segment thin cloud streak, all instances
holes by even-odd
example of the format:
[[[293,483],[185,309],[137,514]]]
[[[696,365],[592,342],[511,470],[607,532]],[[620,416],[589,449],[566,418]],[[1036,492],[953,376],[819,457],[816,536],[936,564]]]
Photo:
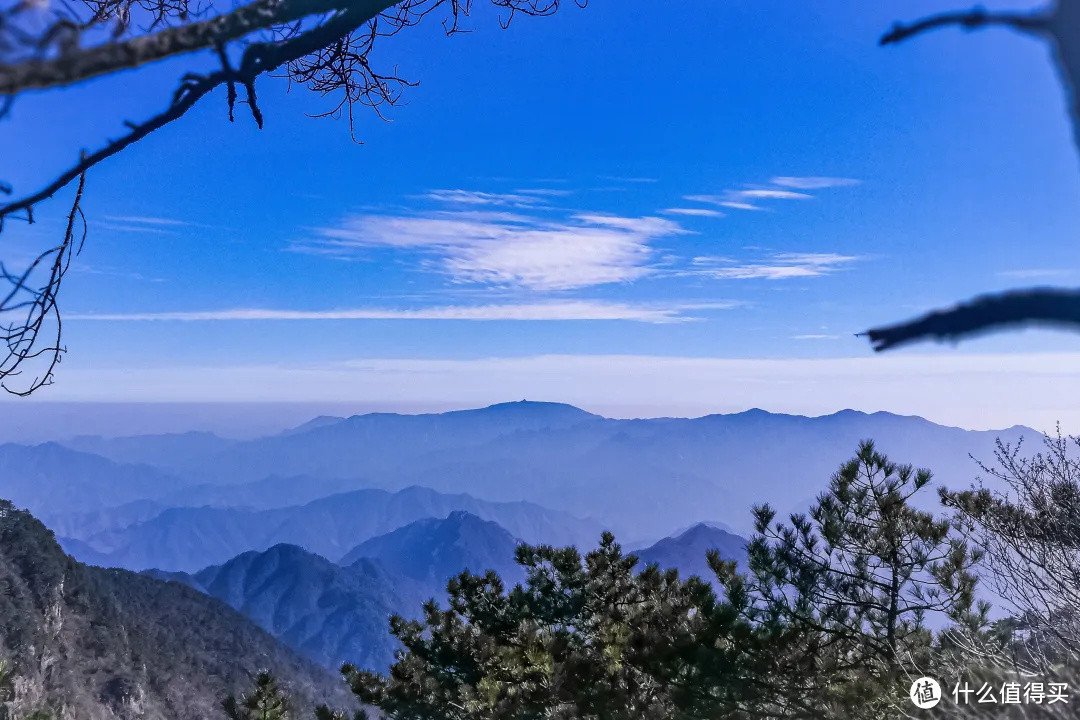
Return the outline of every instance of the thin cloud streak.
[[[1021,279],[1033,279],[1066,276],[1072,274],[1073,270],[1064,268],[1037,268],[1035,269],[1019,269],[999,272],[998,275],[1002,277]]]
[[[694,268],[684,274],[704,276],[720,280],[740,280],[755,279],[778,280],[817,277],[834,273],[861,259],[859,256],[845,255],[834,253],[777,253],[772,255],[764,262],[744,264],[737,264],[729,258],[721,257],[698,257],[693,260]]]
[[[725,213],[715,210],[704,208],[695,208],[674,207],[661,210],[662,214],[696,217],[701,217],[718,218],[725,217]]]
[[[144,216],[119,216],[107,215],[103,218],[108,221],[125,224],[130,224],[160,226],[184,226],[192,224],[186,221],[168,218]]]
[[[804,191],[857,185],[860,181],[849,178],[827,177],[803,177],[779,176],[771,179],[770,183],[775,187],[753,187],[746,189],[729,189],[720,194],[695,194],[683,196],[685,200],[732,209],[752,211],[758,211],[767,209],[756,202],[763,200],[805,200],[814,199],[814,195]]]
[[[861,181],[852,178],[834,177],[801,177],[782,176],[772,178],[770,182],[775,185],[803,190],[823,189],[858,185]]]
[[[683,198],[688,201],[715,205],[732,209],[749,210],[762,210],[766,208],[754,203],[760,200],[806,200],[813,199],[812,195],[790,190],[772,189],[767,188],[763,189],[729,190],[719,195],[688,195]]]
[[[146,313],[82,314],[67,316],[70,321],[107,321],[111,322],[160,321],[202,322],[211,321],[315,321],[338,320],[443,320],[466,321],[627,321],[656,324],[665,324],[691,321],[697,318],[687,313],[697,310],[722,310],[740,307],[735,301],[700,304],[680,304],[658,305],[617,303],[581,300],[537,303],[467,306],[446,306],[415,309],[359,308],[312,311],[306,310],[247,308],[219,310]]]
[[[129,225],[112,222],[103,222],[95,224],[103,230],[118,232],[130,232],[146,234],[165,235],[173,235],[175,230],[151,225]]]
[[[423,198],[445,203],[472,206],[483,206],[487,205],[525,207],[530,207],[548,202],[544,198],[535,196],[537,194],[513,193],[497,193],[465,190],[461,189],[443,189],[430,191],[422,196]]]
[[[516,189],[516,193],[527,195],[534,195],[544,197],[565,197],[573,194],[573,190],[542,188],[526,188],[522,189]]]

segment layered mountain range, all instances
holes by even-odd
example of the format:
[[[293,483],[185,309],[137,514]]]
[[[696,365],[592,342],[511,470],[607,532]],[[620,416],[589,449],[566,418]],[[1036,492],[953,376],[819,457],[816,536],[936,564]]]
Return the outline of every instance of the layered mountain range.
[[[91,719],[215,717],[221,695],[240,690],[258,668],[271,667],[305,701],[349,702],[332,671],[344,662],[385,671],[398,648],[388,632],[389,615],[416,616],[426,599],[444,600],[447,580],[463,571],[496,571],[509,586],[524,579],[513,557],[519,543],[573,545],[587,553],[607,529],[647,563],[710,579],[707,552],[744,564],[751,504],[767,501],[782,513],[805,509],[862,438],[871,438],[895,460],[932,468],[939,484],[966,488],[978,472],[973,458],[990,462],[998,439],[1008,443],[1039,434],[1027,428],[974,432],[940,426],[919,418],[848,411],[817,418],[749,412],[692,419],[611,420],[560,404],[520,402],[444,414],[321,417],[281,434],[239,442],[205,433],[107,438],[86,435],[38,445],[0,445],[0,496],[13,500],[0,517],[0,658],[16,670],[16,690],[0,688],[6,711],[26,714],[39,708]],[[58,537],[68,558],[43,525],[14,506],[33,510]]]
[[[85,436],[37,446],[0,445],[0,492],[40,515],[62,537],[85,542],[98,553],[118,553],[111,562],[130,567],[170,566],[191,570],[247,550],[261,550],[280,542],[294,543],[328,556],[392,528],[387,526],[344,537],[314,547],[284,528],[280,519],[318,513],[331,534],[339,521],[319,508],[319,501],[337,494],[353,513],[369,499],[351,492],[376,489],[394,493],[418,486],[446,497],[406,495],[399,504],[441,502],[437,511],[402,512],[400,524],[461,509],[495,521],[526,540],[558,543],[581,542],[606,527],[627,543],[646,544],[696,522],[717,520],[743,533],[749,532],[751,504],[769,501],[781,514],[806,507],[862,439],[871,438],[895,460],[933,469],[937,482],[955,487],[968,487],[980,470],[972,458],[991,462],[997,438],[1009,443],[1039,434],[1022,426],[988,433],[941,426],[917,417],[847,411],[815,418],[754,411],[689,419],[613,420],[557,403],[516,402],[481,409],[428,415],[367,414],[344,418],[321,417],[285,433],[239,442],[203,433],[117,438]],[[161,533],[201,535],[208,524],[221,529],[223,551],[217,554],[173,549],[179,558],[155,557],[149,549]],[[522,528],[505,517],[510,508],[480,510],[475,503],[516,503]],[[239,536],[259,538],[238,546],[226,538]],[[243,511],[243,515],[214,513],[202,509]],[[160,518],[158,524],[132,529]],[[210,538],[191,542],[215,544]]]
[[[515,549],[521,542],[498,524],[458,510],[443,518],[426,518],[359,544],[336,563],[294,545],[280,544],[261,552],[245,552],[225,563],[190,574],[180,572],[144,571],[152,577],[187,585],[227,603],[304,656],[331,669],[348,662],[363,668],[386,671],[398,646],[388,631],[391,614],[417,618],[426,599],[445,603],[447,581],[466,570],[479,574],[494,570],[508,588],[526,579],[522,568],[514,562]],[[705,560],[708,551],[716,548],[724,559],[745,563],[745,539],[703,523],[637,552],[641,567],[651,563],[679,570],[682,576],[714,577]]]

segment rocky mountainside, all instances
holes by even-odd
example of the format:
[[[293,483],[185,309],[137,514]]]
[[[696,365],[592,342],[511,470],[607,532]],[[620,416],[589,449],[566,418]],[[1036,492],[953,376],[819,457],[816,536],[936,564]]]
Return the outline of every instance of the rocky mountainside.
[[[0,689],[0,718],[50,717],[59,720],[180,720],[220,718],[220,701],[227,695],[246,691],[255,673],[264,667],[275,673],[303,705],[309,708],[319,701],[343,707],[352,701],[338,678],[297,655],[223,603],[182,584],[157,580],[125,571],[87,567],[65,555],[50,532],[30,514],[0,500],[0,657],[10,672]]]

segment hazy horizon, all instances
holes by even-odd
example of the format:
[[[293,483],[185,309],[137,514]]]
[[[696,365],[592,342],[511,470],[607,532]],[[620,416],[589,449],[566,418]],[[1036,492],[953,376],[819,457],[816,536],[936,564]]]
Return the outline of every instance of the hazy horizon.
[[[0,401],[0,443],[36,444],[87,435],[107,438],[195,432],[209,432],[225,438],[241,440],[251,439],[290,430],[321,416],[345,417],[374,413],[393,413],[407,415],[432,414],[477,409],[524,400],[535,403],[566,404],[609,419],[699,418],[710,415],[730,415],[758,409],[776,415],[789,415],[817,418],[848,411],[870,414],[881,412],[900,416],[919,417],[939,425],[967,430],[996,431],[1021,426],[1044,432],[1051,430],[1018,422],[1000,426],[970,427],[937,420],[918,413],[902,413],[883,408],[876,410],[846,407],[820,412],[790,412],[758,406],[719,408],[709,412],[679,414],[656,408],[611,405],[599,407],[543,397],[513,398],[482,404],[394,402],[227,402],[198,402]]]

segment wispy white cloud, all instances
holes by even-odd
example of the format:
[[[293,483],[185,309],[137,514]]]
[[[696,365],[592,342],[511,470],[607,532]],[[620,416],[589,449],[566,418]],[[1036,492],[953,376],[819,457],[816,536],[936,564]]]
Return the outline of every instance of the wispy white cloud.
[[[821,189],[851,186],[859,184],[859,180],[851,178],[835,177],[801,177],[781,176],[772,178],[770,182],[775,185],[805,190]]]
[[[544,197],[565,197],[573,194],[573,190],[562,189],[540,188],[525,188],[523,189],[516,189],[516,193],[527,195],[534,195]]]
[[[119,216],[107,215],[103,218],[108,221],[125,224],[145,225],[154,226],[180,226],[189,225],[190,223],[186,221],[160,217],[123,215]]]
[[[860,259],[858,256],[844,255],[836,253],[775,253],[764,261],[752,263],[738,263],[728,258],[713,258],[703,257],[695,258],[693,262],[694,268],[686,273],[720,279],[756,279],[779,280],[822,276],[835,272]]]
[[[694,320],[693,311],[733,309],[741,304],[734,301],[700,304],[637,304],[581,300],[537,303],[442,306],[413,309],[361,308],[310,311],[304,310],[252,308],[200,311],[68,315],[66,319],[76,321],[182,321],[187,322],[210,321],[313,321],[336,320],[445,320],[468,321],[627,321],[660,324]]]
[[[749,190],[728,191],[735,197],[741,199],[792,199],[799,200],[812,199],[813,196],[805,193],[788,190],[766,189],[747,189]]]
[[[773,187],[753,187],[745,189],[728,189],[719,194],[696,194],[684,196],[685,200],[740,210],[761,210],[766,209],[757,202],[764,200],[811,200],[815,196],[805,191],[847,186],[858,184],[858,180],[848,178],[826,177],[796,177],[782,176],[772,178],[770,182]]]
[[[104,215],[101,220],[90,220],[91,224],[106,230],[150,234],[172,234],[193,228],[220,230],[227,228],[193,221],[154,216],[124,215]]]
[[[126,224],[108,221],[95,224],[103,230],[118,232],[129,232],[146,234],[165,235],[173,234],[174,230],[170,228],[147,225]]]
[[[459,189],[441,189],[427,192],[422,197],[427,199],[454,205],[479,206],[491,205],[500,206],[530,207],[547,202],[543,197],[539,197],[536,193],[498,193],[475,191]]]
[[[763,210],[762,206],[754,203],[760,200],[805,200],[812,199],[813,195],[789,190],[762,188],[756,189],[728,190],[718,195],[701,194],[684,196],[685,200],[715,205],[732,209],[749,210]]]
[[[650,184],[658,182],[658,178],[637,176],[619,176],[603,175],[601,179],[625,183],[646,184]]]
[[[73,272],[108,276],[140,281],[153,282],[159,283],[165,282],[165,278],[144,275],[143,273],[123,270],[108,266],[99,266],[80,264],[70,267]]]
[[[714,218],[725,217],[724,213],[716,210],[705,208],[695,208],[674,207],[661,210],[662,214],[697,217],[707,217]]]
[[[791,336],[792,339],[797,340],[837,340],[841,338],[841,335],[829,334],[802,334]]]
[[[998,272],[998,276],[1019,279],[1036,279],[1066,276],[1073,273],[1072,269],[1062,268],[1037,268],[1033,269],[1020,269]]]
[[[419,216],[363,215],[349,217],[337,225],[316,229],[314,238],[295,244],[292,249],[349,258],[376,247],[414,250],[434,260],[435,266],[458,282],[525,288],[539,291],[566,290],[638,279],[652,273],[653,241],[688,232],[673,221],[656,217],[627,217],[594,213],[581,213],[559,222],[527,217],[499,218],[445,212]]]

